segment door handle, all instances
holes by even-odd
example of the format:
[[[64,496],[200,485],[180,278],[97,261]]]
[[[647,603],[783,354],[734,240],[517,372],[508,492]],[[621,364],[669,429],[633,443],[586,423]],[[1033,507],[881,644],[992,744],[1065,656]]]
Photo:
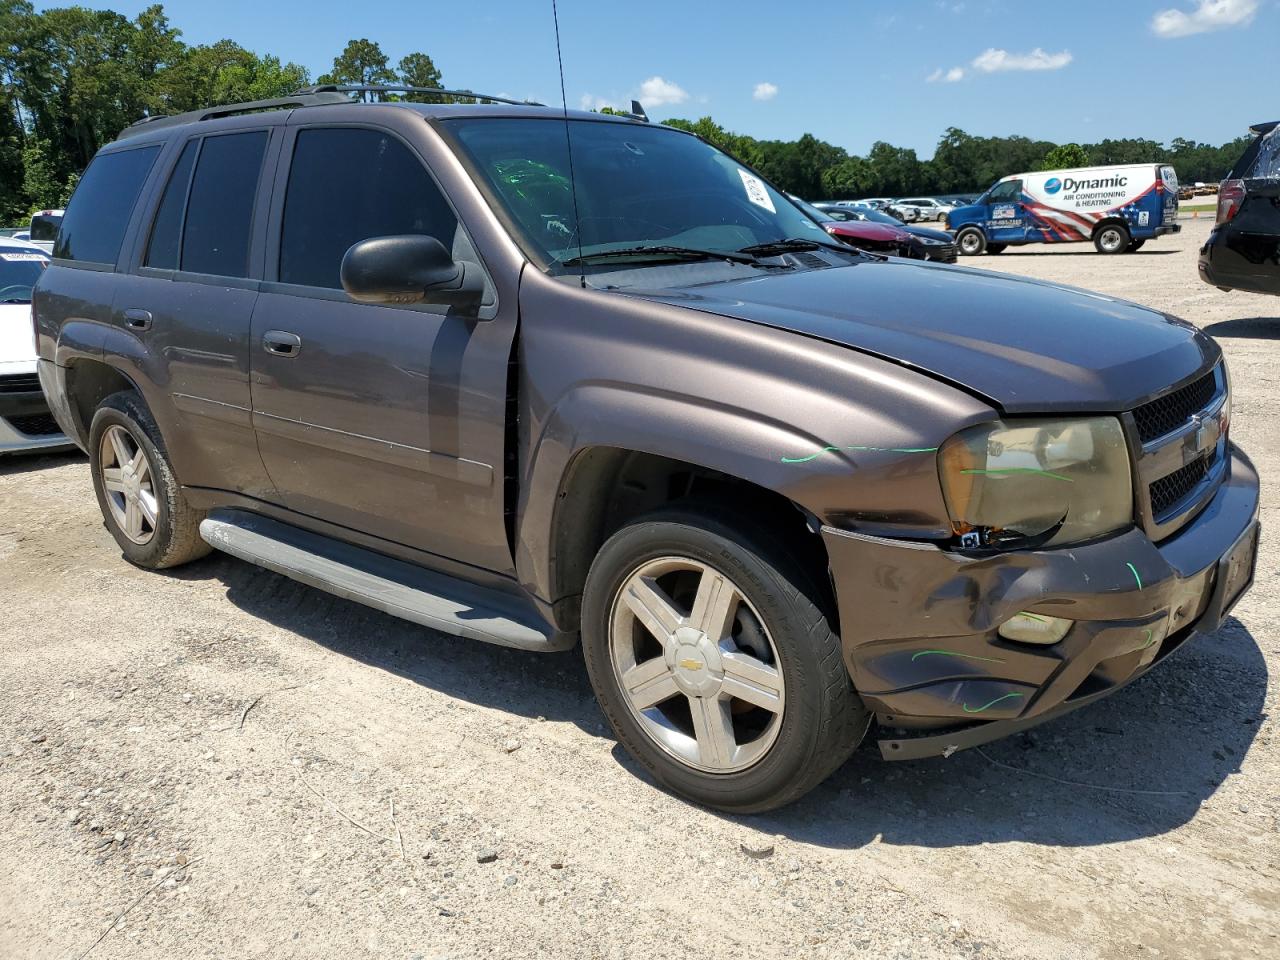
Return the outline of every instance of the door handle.
[[[282,357],[296,357],[300,351],[302,343],[301,339],[298,335],[284,331],[272,330],[266,332],[263,337],[263,347],[269,354]]]
[[[145,309],[131,308],[125,310],[123,313],[125,324],[132,329],[142,330],[146,330],[151,327],[153,318],[151,312]]]

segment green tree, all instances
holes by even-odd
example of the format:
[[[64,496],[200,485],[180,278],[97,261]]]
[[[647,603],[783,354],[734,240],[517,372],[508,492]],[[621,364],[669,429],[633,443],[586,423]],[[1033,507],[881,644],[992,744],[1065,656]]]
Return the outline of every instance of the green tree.
[[[397,80],[396,74],[388,67],[388,59],[377,42],[362,38],[350,40],[340,55],[335,58],[330,72],[318,78],[320,84],[344,84],[367,85],[394,84]],[[385,95],[378,93],[363,93],[359,96],[362,101],[385,100]]]
[[[421,52],[407,54],[399,61],[397,70],[399,81],[405,85],[440,89],[443,85],[442,75],[429,55]],[[417,102],[441,102],[441,95],[409,93],[404,95],[405,100]]]
[[[1045,154],[1037,169],[1042,170],[1053,170],[1085,167],[1090,165],[1090,159],[1089,152],[1080,144],[1072,142],[1054,147]]]

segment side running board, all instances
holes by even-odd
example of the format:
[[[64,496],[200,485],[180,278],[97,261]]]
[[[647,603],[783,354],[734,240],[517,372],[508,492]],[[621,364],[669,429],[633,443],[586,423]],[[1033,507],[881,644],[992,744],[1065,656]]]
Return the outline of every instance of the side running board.
[[[532,605],[509,596],[278,521],[238,510],[217,510],[200,523],[200,536],[216,549],[324,591],[449,634],[526,650],[549,651],[569,649],[577,638],[556,632],[537,615]]]

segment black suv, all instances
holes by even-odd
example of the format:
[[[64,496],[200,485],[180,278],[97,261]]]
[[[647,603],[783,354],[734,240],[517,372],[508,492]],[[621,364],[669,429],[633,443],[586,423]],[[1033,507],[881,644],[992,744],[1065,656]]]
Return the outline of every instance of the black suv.
[[[543,652],[581,645],[594,691],[618,738],[659,782],[704,804],[758,812],[797,798],[841,764],[875,722],[886,758],[947,756],[1084,706],[1142,675],[1198,633],[1214,630],[1251,581],[1257,539],[1258,477],[1230,438],[1230,381],[1219,345],[1192,326],[1140,305],[1043,283],[867,253],[830,239],[820,225],[755,172],[693,135],[632,116],[606,116],[514,103],[355,103],[335,89],[136,124],[98,154],[81,179],[34,300],[40,375],[60,424],[86,449],[103,518],[127,559],[146,568],[175,566],[216,548],[302,581],[452,634]]]
[[[1200,252],[1198,267],[1202,280],[1225,290],[1237,289],[1280,296],[1280,121],[1271,121],[1250,127],[1254,138],[1219,188],[1216,225]]]

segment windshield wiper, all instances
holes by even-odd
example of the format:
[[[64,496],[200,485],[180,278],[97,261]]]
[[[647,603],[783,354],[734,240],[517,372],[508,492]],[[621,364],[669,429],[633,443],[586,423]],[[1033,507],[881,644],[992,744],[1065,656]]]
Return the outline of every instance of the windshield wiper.
[[[562,265],[568,266],[587,264],[602,260],[620,258],[631,258],[641,261],[660,261],[672,259],[688,261],[705,260],[723,260],[746,264],[754,264],[758,261],[746,251],[733,252],[702,249],[670,245],[643,245],[632,247],[607,250],[585,254],[563,261]]]
[[[765,242],[741,248],[738,252],[759,256],[771,256],[788,252],[797,252],[810,251],[818,249],[830,249],[855,255],[862,252],[847,245],[834,242],[802,238],[787,238],[778,240]]]

